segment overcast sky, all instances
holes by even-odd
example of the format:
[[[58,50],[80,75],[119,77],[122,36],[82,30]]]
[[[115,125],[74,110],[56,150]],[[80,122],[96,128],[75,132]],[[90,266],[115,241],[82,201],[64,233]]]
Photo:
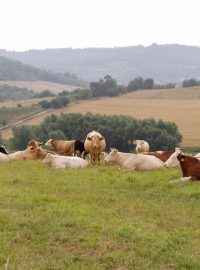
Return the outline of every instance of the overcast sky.
[[[0,19],[0,49],[22,51],[32,49],[61,48],[112,47],[142,45],[147,46],[153,43],[164,44],[178,43],[179,44],[200,46],[200,0],[0,0],[0,8],[1,12]]]

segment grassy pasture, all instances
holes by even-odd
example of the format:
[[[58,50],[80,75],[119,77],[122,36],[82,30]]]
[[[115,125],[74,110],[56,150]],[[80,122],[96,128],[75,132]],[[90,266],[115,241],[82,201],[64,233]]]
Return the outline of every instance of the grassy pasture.
[[[162,169],[152,172],[121,172],[117,168],[103,165],[99,167],[90,167],[80,170],[56,170],[47,167],[40,161],[35,162],[14,162],[10,164],[1,164],[0,199],[0,268],[3,269],[8,259],[8,270],[18,269],[22,270],[43,269],[68,269],[72,270],[87,269],[95,270],[112,269],[124,270],[129,269],[146,269],[150,270],[161,269],[187,269],[200,270],[200,232],[199,228],[200,216],[200,184],[196,182],[170,184],[169,181],[178,178],[181,173],[177,170]]]

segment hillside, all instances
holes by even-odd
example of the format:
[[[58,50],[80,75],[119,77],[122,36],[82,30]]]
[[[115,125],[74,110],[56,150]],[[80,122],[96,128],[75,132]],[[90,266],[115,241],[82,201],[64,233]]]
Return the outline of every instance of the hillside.
[[[58,49],[32,50],[23,52],[19,52],[0,50],[0,55],[13,59],[18,60],[36,67],[63,73],[67,71],[87,81],[96,81],[108,74],[114,78],[120,83],[127,83],[136,77],[141,76],[144,78],[152,78],[160,83],[180,83],[183,79],[198,78],[199,80],[200,68],[200,47],[188,46],[173,44],[162,45],[152,44],[151,46],[145,47],[141,45],[129,47],[103,48],[96,48],[76,49],[68,48]]]
[[[0,59],[0,80],[5,81],[13,80],[16,81],[46,81],[64,84],[74,85],[78,86],[85,85],[87,84],[82,80],[78,78],[75,74],[71,74],[65,71],[64,73],[53,72],[48,70],[36,68],[32,66],[29,64],[23,64],[22,62],[14,60],[9,59],[1,56]]]
[[[66,91],[72,91],[78,87],[74,85],[69,85],[57,83],[45,81],[36,81],[38,80],[32,81],[24,81],[26,80],[20,81],[13,81],[15,80],[3,81],[1,79],[0,84],[0,85],[4,85],[15,86],[19,88],[26,88],[35,92],[41,92],[45,90],[49,90],[54,94],[58,94],[59,92]]]
[[[161,119],[165,121],[171,121],[176,123],[180,132],[183,136],[182,146],[200,146],[200,129],[199,125],[200,105],[200,87],[198,87],[185,89],[181,88],[177,89],[161,90],[143,90],[112,98],[105,98],[94,100],[80,102],[76,104],[72,104],[64,108],[51,111],[30,120],[23,122],[23,124],[32,125],[36,125],[42,122],[45,117],[52,114],[71,113],[75,112],[84,113],[88,112],[112,115],[116,114],[129,115],[140,119],[149,118]],[[11,129],[6,129],[1,131],[3,138],[9,138],[13,135]]]

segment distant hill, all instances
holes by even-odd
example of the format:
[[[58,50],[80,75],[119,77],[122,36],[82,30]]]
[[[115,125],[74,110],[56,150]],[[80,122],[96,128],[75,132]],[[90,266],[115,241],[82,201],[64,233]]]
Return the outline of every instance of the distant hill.
[[[85,84],[87,83],[80,79],[75,75],[73,75],[67,72],[63,73],[48,71],[45,69],[40,69],[32,66],[28,64],[24,64],[19,61],[9,59],[5,57],[0,56],[0,81],[11,81],[9,80],[16,81],[45,81],[63,84],[82,86],[87,85]]]
[[[175,44],[163,45],[152,44],[151,46],[145,47],[141,45],[129,47],[103,48],[96,48],[76,49],[68,48],[58,49],[32,50],[24,52],[19,52],[0,50],[0,55],[21,61],[26,64],[30,64],[36,67],[62,73],[67,71],[87,81],[96,81],[108,74],[114,78],[120,83],[127,83],[136,77],[141,76],[144,78],[153,78],[156,82],[163,83],[179,83],[186,79],[195,78],[200,79],[200,47],[188,46]]]

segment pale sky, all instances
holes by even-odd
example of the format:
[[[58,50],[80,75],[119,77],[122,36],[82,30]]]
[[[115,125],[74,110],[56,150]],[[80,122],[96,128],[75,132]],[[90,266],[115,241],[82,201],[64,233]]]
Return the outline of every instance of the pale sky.
[[[0,8],[1,12],[0,19],[0,49],[23,51],[31,49],[62,48],[111,47],[116,47],[142,45],[147,46],[153,43],[162,44],[170,44],[175,43],[179,44],[200,46],[200,0],[0,0]]]

